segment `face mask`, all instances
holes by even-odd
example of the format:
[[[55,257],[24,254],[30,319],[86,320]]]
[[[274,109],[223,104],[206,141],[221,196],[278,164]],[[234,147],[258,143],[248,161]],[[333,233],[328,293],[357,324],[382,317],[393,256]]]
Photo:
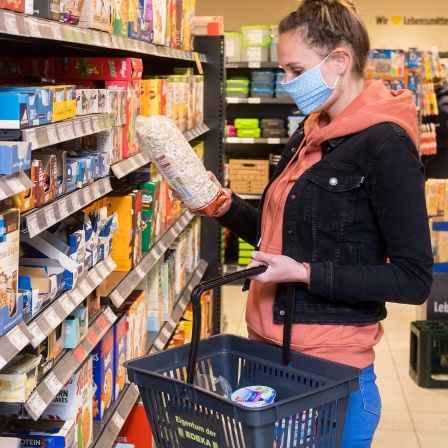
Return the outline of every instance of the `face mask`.
[[[335,88],[339,78],[339,74],[333,87],[329,87],[323,78],[319,67],[332,55],[333,51],[319,64],[291,81],[286,83],[282,80],[282,85],[286,92],[292,97],[300,111],[304,114],[308,115],[322,105],[329,97]]]

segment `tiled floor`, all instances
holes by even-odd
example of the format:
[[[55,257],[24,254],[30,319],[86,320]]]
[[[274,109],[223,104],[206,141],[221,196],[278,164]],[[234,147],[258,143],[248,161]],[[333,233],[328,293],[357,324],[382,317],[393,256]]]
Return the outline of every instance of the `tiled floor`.
[[[410,322],[417,319],[417,307],[394,304],[389,303],[387,308],[389,315],[383,323],[385,330],[385,335],[376,350],[376,357],[375,368],[378,378],[378,385],[381,392],[383,405],[381,421],[371,448],[448,448],[448,389],[430,389],[418,387],[409,375],[409,356]],[[222,296],[224,326],[221,332],[247,336],[244,316],[246,293],[241,293],[241,285],[228,285],[223,287]]]

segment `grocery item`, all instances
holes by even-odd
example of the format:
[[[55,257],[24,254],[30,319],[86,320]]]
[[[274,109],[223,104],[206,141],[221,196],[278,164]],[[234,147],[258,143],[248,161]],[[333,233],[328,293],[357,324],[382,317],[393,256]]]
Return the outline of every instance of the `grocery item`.
[[[137,118],[137,133],[140,145],[143,151],[147,153],[160,173],[177,193],[190,210],[198,210],[204,208],[216,200],[220,192],[220,188],[212,182],[200,160],[188,142],[176,126],[173,121],[163,116],[141,117]]]
[[[257,385],[258,386],[250,386],[239,389],[231,395],[231,400],[239,403],[243,405],[248,407],[255,408],[261,407],[270,404],[274,401],[276,395],[276,391],[270,387]]]

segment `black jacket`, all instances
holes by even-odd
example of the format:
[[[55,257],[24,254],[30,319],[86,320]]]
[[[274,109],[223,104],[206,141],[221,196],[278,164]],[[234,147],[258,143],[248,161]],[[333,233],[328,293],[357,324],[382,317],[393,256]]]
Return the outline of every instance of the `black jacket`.
[[[322,143],[322,158],[302,175],[292,188],[284,210],[282,244],[284,254],[298,261],[311,263],[310,289],[303,283],[296,283],[294,305],[294,323],[351,324],[365,324],[379,321],[386,316],[385,302],[420,304],[426,300],[431,287],[433,261],[425,199],[423,167],[414,144],[402,128],[392,123],[381,123],[355,134]],[[261,213],[265,197],[263,193],[258,210],[233,193],[230,209],[219,221],[223,225],[255,247],[260,237]],[[303,123],[293,135],[287,145],[270,183],[282,172],[303,138]],[[279,284],[273,308],[274,323],[283,323],[286,284]]]

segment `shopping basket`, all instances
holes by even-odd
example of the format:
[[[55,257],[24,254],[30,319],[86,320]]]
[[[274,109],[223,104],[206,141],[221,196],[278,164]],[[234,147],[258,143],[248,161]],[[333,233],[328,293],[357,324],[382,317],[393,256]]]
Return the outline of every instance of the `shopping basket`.
[[[311,448],[340,448],[349,398],[359,387],[360,369],[294,352],[290,355],[290,364],[284,365],[282,348],[265,344],[235,335],[217,335],[201,340],[198,345],[200,326],[200,299],[202,292],[227,283],[259,273],[266,267],[247,269],[199,284],[193,290],[191,297],[193,312],[193,331],[191,343],[125,362],[129,380],[138,386],[156,445],[160,448],[193,448],[201,447],[224,448],[284,448],[288,447]],[[217,387],[215,380],[220,377],[225,378],[234,391],[247,386],[262,385],[276,390],[276,401],[263,407],[251,408],[216,393]],[[200,379],[201,387],[194,385],[196,379]]]

